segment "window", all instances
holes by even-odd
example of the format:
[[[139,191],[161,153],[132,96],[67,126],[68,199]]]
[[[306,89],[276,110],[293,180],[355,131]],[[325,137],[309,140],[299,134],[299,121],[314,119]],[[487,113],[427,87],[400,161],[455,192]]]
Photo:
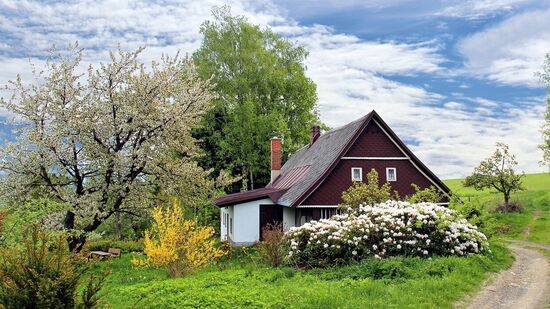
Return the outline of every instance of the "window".
[[[390,182],[391,181],[397,181],[396,168],[386,168],[386,181]]]
[[[312,209],[298,209],[296,215],[296,226],[301,226],[306,223],[311,221],[313,216],[312,211]]]
[[[351,170],[351,175],[352,181],[362,181],[362,168],[353,167]]]
[[[229,221],[229,225],[230,233],[233,234],[233,218],[230,218]]]
[[[337,214],[339,214],[341,213],[339,209],[335,208],[323,208],[321,209],[320,210],[320,219],[328,219]]]

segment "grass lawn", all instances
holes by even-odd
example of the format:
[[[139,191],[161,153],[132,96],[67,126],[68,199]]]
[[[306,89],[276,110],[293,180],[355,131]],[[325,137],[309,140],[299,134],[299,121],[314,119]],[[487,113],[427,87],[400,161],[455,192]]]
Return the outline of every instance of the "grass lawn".
[[[501,245],[492,245],[493,254],[486,256],[455,257],[435,258],[429,260],[414,258],[395,258],[384,260],[368,260],[356,265],[326,269],[300,271],[290,268],[273,269],[253,263],[254,258],[241,258],[240,262],[245,265],[232,264],[221,268],[212,267],[182,278],[169,279],[164,271],[131,267],[129,255],[107,262],[96,262],[92,271],[99,272],[104,268],[112,268],[112,273],[108,278],[103,291],[104,301],[114,308],[183,308],[187,307],[202,308],[359,308],[371,307],[418,308],[447,308],[467,293],[475,290],[486,277],[487,271],[497,271],[510,265],[512,259]]]
[[[430,260],[414,258],[394,258],[382,260],[366,260],[360,264],[342,267],[301,271],[289,268],[271,268],[260,265],[254,255],[242,255],[221,266],[213,266],[182,278],[169,279],[164,270],[132,267],[130,263],[131,256],[127,254],[120,259],[94,263],[91,272],[99,272],[108,268],[112,270],[101,293],[106,304],[114,308],[265,308],[360,308],[373,307],[396,308],[450,308],[469,293],[475,292],[490,272],[499,271],[511,265],[513,259],[501,243],[506,239],[521,239],[550,244],[550,174],[535,174],[525,177],[526,191],[514,194],[513,199],[520,201],[524,208],[524,212],[511,214],[491,214],[500,230],[498,235],[491,243],[492,254],[464,257],[437,257]],[[488,190],[480,192],[462,187],[461,180],[447,180],[446,182],[461,199],[478,203],[491,211],[502,198],[499,194]],[[530,231],[529,237],[523,232],[528,226]]]

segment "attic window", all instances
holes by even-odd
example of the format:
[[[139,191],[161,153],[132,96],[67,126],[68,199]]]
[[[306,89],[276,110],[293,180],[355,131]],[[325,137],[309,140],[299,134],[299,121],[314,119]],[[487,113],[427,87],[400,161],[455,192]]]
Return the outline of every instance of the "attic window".
[[[354,167],[351,170],[351,175],[352,181],[362,181],[362,168]]]
[[[386,181],[390,182],[397,181],[396,168],[390,167],[391,168],[386,168]]]

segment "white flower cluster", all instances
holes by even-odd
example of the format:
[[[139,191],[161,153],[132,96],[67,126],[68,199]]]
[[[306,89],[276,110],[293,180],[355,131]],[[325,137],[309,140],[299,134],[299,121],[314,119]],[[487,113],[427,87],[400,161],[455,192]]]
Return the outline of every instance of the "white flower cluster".
[[[356,212],[347,214],[336,215],[329,219],[324,219],[307,223],[300,227],[292,228],[285,236],[285,243],[288,254],[287,259],[290,263],[314,266],[325,266],[357,260],[369,256],[380,258],[392,256],[416,256],[427,257],[433,255],[465,255],[480,252],[487,249],[487,238],[474,226],[458,216],[453,210],[433,203],[424,203],[412,204],[400,201],[389,201],[372,206],[360,206]]]

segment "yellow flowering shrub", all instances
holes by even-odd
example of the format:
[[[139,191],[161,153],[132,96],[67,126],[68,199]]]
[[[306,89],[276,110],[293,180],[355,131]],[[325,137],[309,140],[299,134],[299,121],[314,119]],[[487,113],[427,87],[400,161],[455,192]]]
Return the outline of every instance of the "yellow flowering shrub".
[[[139,260],[135,258],[131,261],[134,266],[150,266],[158,268],[165,267],[168,271],[169,275],[174,277],[184,275],[204,266],[215,259],[223,255],[223,251],[217,248],[215,239],[213,238],[214,230],[212,227],[200,227],[195,219],[186,220],[180,203],[175,199],[170,208],[165,209],[158,207],[153,210],[153,225],[152,229],[146,231],[144,237],[144,251],[147,255],[146,259]]]

